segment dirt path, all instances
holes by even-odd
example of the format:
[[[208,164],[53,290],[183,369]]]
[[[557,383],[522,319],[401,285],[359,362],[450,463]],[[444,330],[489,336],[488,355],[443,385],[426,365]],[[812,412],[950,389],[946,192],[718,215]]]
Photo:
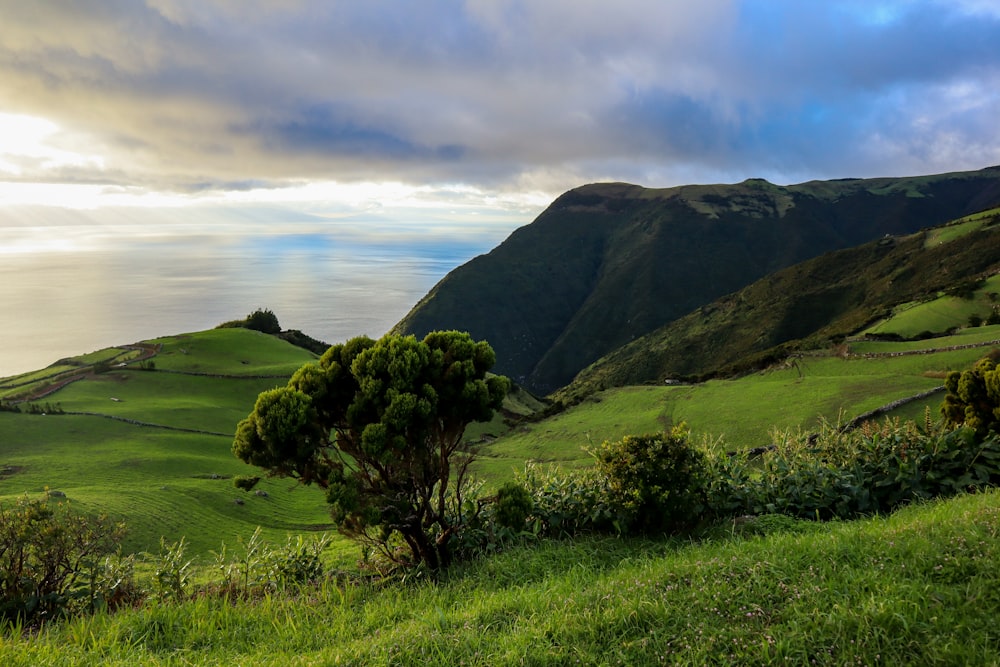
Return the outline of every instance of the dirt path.
[[[17,405],[23,403],[36,401],[50,396],[73,382],[87,378],[94,378],[99,374],[94,371],[94,365],[87,365],[75,370],[65,371],[33,380],[23,384],[27,386],[38,383],[43,383],[50,378],[59,378],[52,383],[45,384],[20,396],[6,401],[9,405]],[[140,343],[120,346],[116,349],[139,351],[139,355],[126,361],[116,364],[117,368],[122,368],[145,361],[157,355],[161,348],[160,344]],[[13,388],[19,385],[10,385],[6,388]]]

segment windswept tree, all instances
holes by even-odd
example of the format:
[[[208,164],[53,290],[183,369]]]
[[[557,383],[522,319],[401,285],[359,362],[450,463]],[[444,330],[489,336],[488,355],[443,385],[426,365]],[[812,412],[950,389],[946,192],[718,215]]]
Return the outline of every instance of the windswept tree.
[[[449,565],[451,540],[462,527],[462,490],[471,456],[461,448],[465,428],[472,421],[489,421],[510,388],[507,378],[486,375],[495,362],[495,353],[486,341],[474,341],[468,333],[431,332],[421,342],[412,336],[387,335],[376,341],[363,336],[329,348],[318,363],[301,367],[284,387],[261,393],[251,414],[238,425],[232,451],[241,460],[264,469],[269,476],[291,477],[325,489],[333,519],[343,533],[386,548],[395,534],[409,547],[410,561],[436,569]]]

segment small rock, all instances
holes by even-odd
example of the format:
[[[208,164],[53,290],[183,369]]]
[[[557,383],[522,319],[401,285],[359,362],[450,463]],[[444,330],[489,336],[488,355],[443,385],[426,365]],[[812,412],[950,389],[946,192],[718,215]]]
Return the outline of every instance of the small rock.
[[[240,506],[244,505],[244,500],[240,498],[236,498],[234,501],[236,505],[240,505]]]

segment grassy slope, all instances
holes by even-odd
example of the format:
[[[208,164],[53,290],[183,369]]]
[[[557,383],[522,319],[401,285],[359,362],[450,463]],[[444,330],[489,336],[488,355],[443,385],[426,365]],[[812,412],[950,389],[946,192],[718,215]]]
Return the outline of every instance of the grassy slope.
[[[131,531],[124,546],[127,551],[155,549],[161,535],[171,543],[185,536],[193,553],[203,554],[237,538],[249,536],[259,524],[269,539],[281,541],[286,533],[328,527],[329,520],[318,491],[293,487],[287,480],[265,480],[260,487],[268,496],[248,495],[232,487],[232,476],[254,472],[231,455],[231,436],[238,421],[250,411],[259,391],[282,384],[297,367],[315,358],[312,354],[269,336],[243,329],[225,329],[160,339],[162,353],[154,358],[158,371],[116,370],[76,382],[41,400],[58,404],[66,411],[95,412],[170,427],[208,431],[223,435],[197,434],[130,424],[97,416],[19,414],[0,412],[0,463],[11,472],[0,477],[0,501],[9,502],[24,493],[39,494],[48,488],[64,492],[72,506],[85,511],[102,512],[126,518]],[[180,374],[166,369],[191,373],[223,373],[244,378]],[[258,378],[253,375],[278,375],[272,378]]]
[[[126,550],[154,550],[161,536],[172,542],[186,536],[192,554],[202,555],[263,525],[267,538],[280,542],[286,531],[309,530],[329,524],[320,493],[296,487],[286,480],[262,481],[265,498],[233,489],[231,476],[254,473],[230,454],[231,434],[237,421],[248,413],[259,391],[283,383],[284,377],[313,356],[270,337],[237,328],[164,338],[156,372],[114,371],[69,385],[45,400],[60,404],[64,410],[113,414],[156,424],[208,431],[222,435],[198,434],[132,425],[95,416],[0,414],[0,464],[11,471],[0,477],[0,500],[9,501],[23,493],[39,494],[47,487],[64,492],[75,507],[126,517],[131,528]],[[990,348],[976,348],[943,353],[872,359],[808,356],[787,367],[734,380],[718,380],[697,385],[628,387],[604,391],[566,411],[542,421],[523,423],[507,434],[503,416],[469,429],[469,440],[483,442],[475,473],[492,485],[509,478],[530,459],[576,468],[591,463],[586,447],[630,433],[654,432],[684,420],[698,437],[728,449],[767,445],[772,427],[814,429],[818,419],[850,418],[896,399],[940,385],[944,371],[968,367]],[[986,342],[1000,338],[1000,327],[981,327],[948,338],[906,343],[857,342],[855,353],[864,354]],[[523,392],[507,403],[510,413],[526,414],[541,406]],[[941,396],[934,396],[897,413],[918,418],[927,404],[936,412]],[[168,371],[244,374],[244,378],[186,375]],[[284,374],[274,379],[251,376],[263,372]]]
[[[913,664],[982,665],[1000,663],[1000,634],[995,621],[1000,612],[1000,494],[987,493],[907,508],[890,517],[831,524],[787,523],[764,537],[742,536],[724,529],[702,544],[590,539],[520,548],[457,568],[441,584],[415,584],[375,589],[333,586],[290,599],[280,596],[234,605],[205,597],[179,606],[165,604],[57,624],[29,639],[9,638],[0,645],[0,662],[7,665],[309,665],[332,664],[423,665],[630,665]]]
[[[620,387],[599,392],[555,416],[536,423],[526,423],[485,447],[476,471],[490,478],[501,478],[521,469],[527,458],[572,467],[588,465],[591,459],[584,448],[625,435],[658,431],[671,424],[686,422],[696,437],[729,449],[742,449],[769,444],[772,429],[814,429],[820,420],[845,421],[899,399],[942,385],[945,372],[967,368],[993,348],[989,345],[952,351],[870,359],[856,356],[849,358],[819,354],[797,358],[793,364],[732,380],[716,380],[694,385]],[[967,330],[956,336],[911,343],[858,343],[857,354],[892,352],[958,345],[975,345],[1000,339],[1000,325]],[[935,394],[896,413],[918,418],[928,406],[936,418],[942,397]]]
[[[956,324],[968,322],[971,316],[976,315],[985,320],[994,308],[998,306],[997,295],[1000,291],[1000,273],[986,280],[983,285],[972,294],[970,298],[961,298],[956,296],[942,295],[927,301],[906,303],[895,308],[892,317],[865,330],[865,333],[887,334],[892,333],[905,337],[914,337],[925,331],[938,332],[947,330]]]
[[[931,299],[957,283],[995,274],[1000,262],[1000,208],[970,223],[964,220],[944,228],[895,239],[887,239],[828,254],[772,274],[739,291],[722,298],[624,346],[580,372],[571,384],[555,393],[555,398],[569,403],[601,388],[641,383],[670,377],[727,374],[786,356],[790,350],[820,346],[858,332],[902,302]],[[933,321],[912,320],[908,328],[938,332],[966,323],[971,312],[987,317],[996,280],[979,291],[980,297],[959,308],[940,306]]]

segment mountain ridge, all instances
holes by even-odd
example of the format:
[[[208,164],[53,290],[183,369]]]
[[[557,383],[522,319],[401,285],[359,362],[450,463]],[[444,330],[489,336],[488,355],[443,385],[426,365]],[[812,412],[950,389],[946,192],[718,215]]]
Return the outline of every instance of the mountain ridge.
[[[647,383],[672,377],[701,378],[757,370],[802,349],[828,347],[871,324],[904,303],[931,299],[943,292],[969,292],[1000,271],[1000,208],[967,220],[901,237],[887,237],[851,248],[834,251],[772,273],[742,289],[713,301],[614,351],[582,370],[571,383],[553,394],[560,400],[571,402],[604,387]],[[945,241],[936,240],[963,224],[968,228]],[[945,331],[927,331],[925,335],[941,335]]]
[[[737,290],[770,273],[821,254],[890,235],[906,235],[1000,203],[1000,166],[975,171],[900,178],[849,179],[782,186],[752,178],[737,184],[688,185],[654,189],[626,183],[599,183],[580,186],[561,195],[532,223],[514,231],[501,245],[448,273],[392,330],[421,336],[434,329],[460,329],[490,341],[498,355],[497,370],[537,393],[547,394],[569,383],[580,370],[616,349],[724,295]]]

